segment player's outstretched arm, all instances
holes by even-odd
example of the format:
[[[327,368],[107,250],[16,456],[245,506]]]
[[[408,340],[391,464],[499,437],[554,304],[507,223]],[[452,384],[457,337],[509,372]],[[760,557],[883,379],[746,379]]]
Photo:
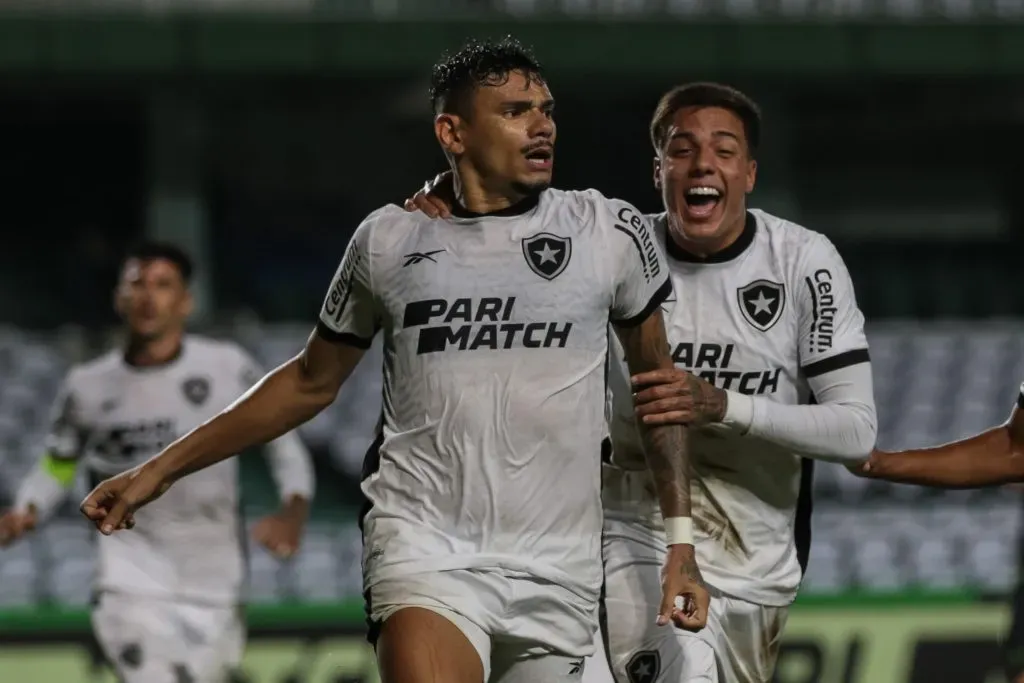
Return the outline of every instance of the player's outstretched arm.
[[[692,535],[691,480],[693,471],[690,460],[688,429],[680,424],[640,425],[646,458],[665,521],[669,556],[664,569],[663,601],[658,617],[659,625],[674,620],[679,627],[697,631],[705,625],[710,598],[707,593],[696,561]],[[673,366],[661,311],[658,307],[641,324],[631,327],[615,327],[632,374]],[[676,596],[683,596],[683,609],[679,610],[676,604]]]
[[[990,486],[1024,481],[1024,386],[1021,397],[1009,420],[1004,424],[963,440],[936,447],[898,452],[874,451],[869,461],[860,468],[853,470],[857,475],[902,483],[944,488],[968,488]]]
[[[72,369],[64,379],[52,410],[49,433],[46,438],[46,451],[33,469],[18,487],[13,508],[0,515],[0,547],[6,546],[33,529],[51,515],[63,501],[74,482],[83,442],[89,431],[83,421],[77,394],[83,380],[76,369]]]

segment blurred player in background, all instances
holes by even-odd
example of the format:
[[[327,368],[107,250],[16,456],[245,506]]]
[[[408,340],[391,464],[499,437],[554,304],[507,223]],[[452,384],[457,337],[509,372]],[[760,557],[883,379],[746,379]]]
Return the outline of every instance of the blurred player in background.
[[[364,578],[370,627],[384,683],[551,683],[581,679],[585,656],[593,652],[601,577],[600,447],[606,431],[604,390],[609,318],[613,321],[632,371],[671,367],[660,307],[671,291],[664,258],[642,216],[631,205],[591,192],[549,190],[554,152],[553,99],[538,64],[517,42],[472,43],[434,67],[432,82],[435,133],[458,179],[456,217],[440,222],[389,205],[373,213],[355,230],[305,350],[262,380],[245,398],[149,462],[100,485],[82,505],[104,534],[118,530],[137,508],[167,490],[178,479],[304,423],[329,405],[379,330],[384,338],[384,412],[381,432],[365,463]],[[645,607],[644,621],[700,629],[708,603],[694,556],[690,514],[690,469],[685,426],[674,424],[643,429],[651,492],[667,519],[664,583]]]
[[[667,212],[650,216],[657,239],[666,248],[676,298],[663,304],[675,367],[634,376],[618,361],[610,367],[612,456],[604,475],[605,534],[604,543],[606,634],[612,668],[619,683],[714,681],[725,683],[767,683],[771,680],[789,605],[796,596],[808,555],[812,457],[846,464],[862,461],[872,449],[877,432],[871,370],[863,323],[846,266],[827,237],[775,216],[746,208],[746,195],[754,189],[761,122],[758,106],[742,93],[723,85],[698,82],[666,92],[655,111],[650,131],[655,150],[654,180]],[[698,558],[713,597],[707,628],[698,634],[654,628],[648,616],[658,594],[658,570],[664,554],[664,528],[643,463],[636,416],[642,425],[684,424],[702,429],[691,436],[696,473],[693,498]],[[405,204],[433,215],[446,214],[450,204],[443,179],[433,194],[430,185]],[[596,683],[603,675],[595,665],[586,677]]]
[[[250,356],[236,344],[185,333],[185,324],[193,305],[188,286],[193,267],[188,256],[173,245],[144,242],[128,254],[116,293],[116,308],[127,328],[126,346],[71,369],[63,382],[44,456],[17,491],[15,508],[0,518],[0,543],[8,544],[45,521],[61,503],[81,467],[93,484],[138,465],[196,426],[212,417],[252,386],[262,374]],[[237,462],[231,461],[202,472],[138,515],[140,527],[128,534],[99,538],[99,562],[92,622],[96,636],[123,683],[222,683],[242,659],[245,637],[240,605],[245,569],[244,528],[240,517]],[[268,445],[267,454],[283,503],[281,511],[258,522],[254,536],[278,557],[288,557],[297,550],[315,484],[310,456],[297,436],[289,433]]]

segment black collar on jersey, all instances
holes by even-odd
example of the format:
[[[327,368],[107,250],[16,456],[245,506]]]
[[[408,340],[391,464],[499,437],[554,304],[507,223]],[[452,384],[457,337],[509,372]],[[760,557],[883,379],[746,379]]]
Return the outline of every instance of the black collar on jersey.
[[[141,365],[134,362],[131,357],[127,346],[122,354],[122,358],[125,365],[134,370],[144,371],[149,370],[155,370],[167,367],[173,364],[180,359],[183,353],[184,345],[184,340],[179,345],[174,354],[164,361],[160,363]]]
[[[671,233],[666,234],[666,242],[668,255],[679,261],[697,263],[723,263],[734,259],[740,255],[752,244],[757,228],[756,220],[753,214],[747,211],[744,228],[737,240],[724,249],[704,257],[699,256],[680,247],[672,238]],[[668,230],[668,219],[666,215],[666,230]]]
[[[537,192],[526,197],[518,202],[503,209],[497,210],[492,212],[480,213],[470,211],[456,201],[451,210],[452,215],[459,218],[503,217],[512,217],[524,214],[535,208],[539,204],[541,192]]]

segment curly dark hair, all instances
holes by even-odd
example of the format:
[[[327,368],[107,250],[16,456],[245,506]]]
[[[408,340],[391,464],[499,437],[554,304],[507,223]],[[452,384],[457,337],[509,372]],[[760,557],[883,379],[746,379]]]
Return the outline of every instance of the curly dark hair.
[[[469,97],[477,87],[487,85],[500,85],[506,82],[512,72],[521,72],[531,81],[544,82],[542,68],[531,52],[512,36],[507,36],[497,42],[470,40],[456,53],[445,56],[433,66],[429,91],[433,114],[450,113],[466,117],[469,111]]]
[[[686,107],[715,107],[725,109],[733,113],[742,121],[750,158],[755,158],[760,143],[761,113],[759,107],[751,98],[734,88],[722,84],[706,82],[698,82],[675,87],[663,95],[655,110],[650,127],[651,141],[656,151],[661,152],[666,142],[665,137],[671,121],[676,112]]]

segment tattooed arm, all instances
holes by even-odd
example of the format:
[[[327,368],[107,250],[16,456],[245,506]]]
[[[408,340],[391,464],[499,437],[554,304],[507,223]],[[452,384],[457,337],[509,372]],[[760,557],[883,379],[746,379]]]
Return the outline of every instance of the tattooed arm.
[[[662,513],[666,517],[691,517],[690,478],[691,474],[688,438],[688,428],[680,424],[649,425],[638,423],[644,443],[647,463],[653,477]],[[634,375],[649,371],[673,368],[662,315],[659,309],[638,325],[626,328],[617,327],[616,331],[624,350],[630,373]]]
[[[667,526],[683,519],[688,526],[692,517],[690,488],[693,471],[690,460],[688,428],[680,424],[648,425],[638,422],[643,440],[647,463]],[[694,546],[691,542],[670,544],[663,572],[663,597],[658,617],[658,624],[665,624],[672,620],[682,629],[697,631],[705,626],[710,599],[696,560]],[[673,367],[660,308],[635,327],[616,328],[631,374]],[[678,609],[677,600],[682,597],[682,609]]]

